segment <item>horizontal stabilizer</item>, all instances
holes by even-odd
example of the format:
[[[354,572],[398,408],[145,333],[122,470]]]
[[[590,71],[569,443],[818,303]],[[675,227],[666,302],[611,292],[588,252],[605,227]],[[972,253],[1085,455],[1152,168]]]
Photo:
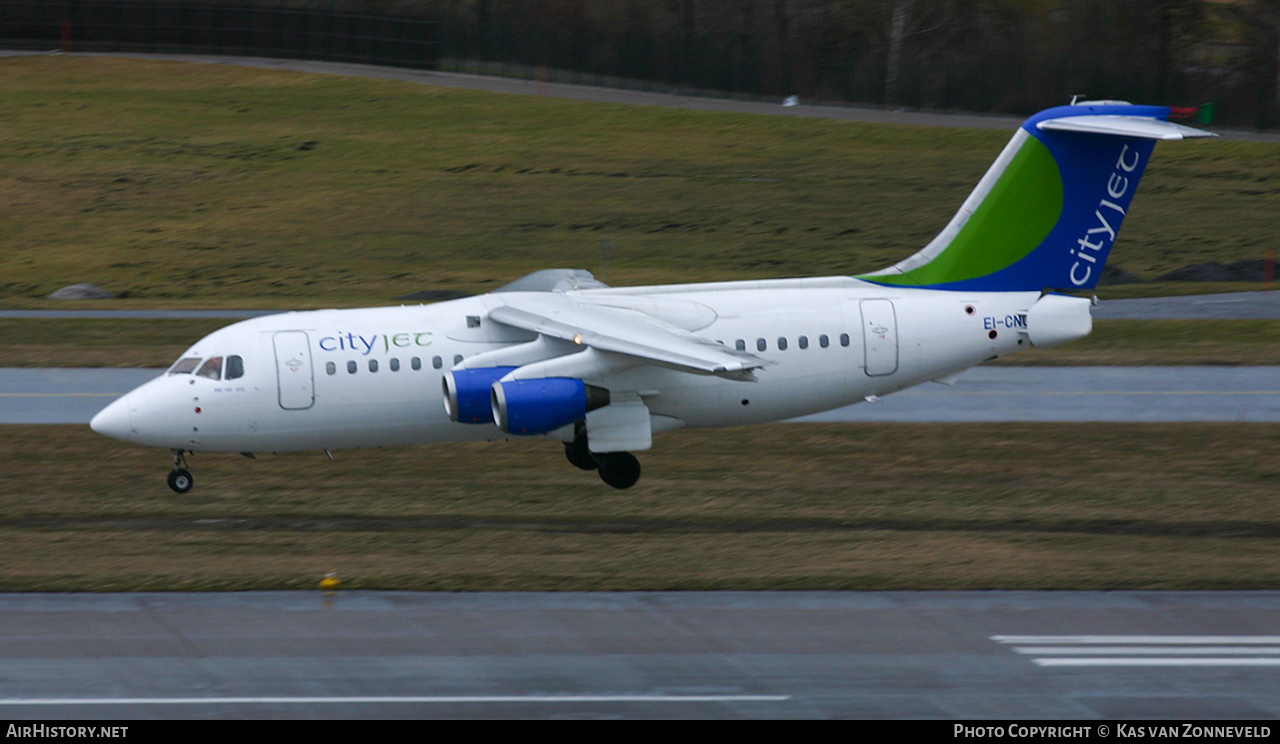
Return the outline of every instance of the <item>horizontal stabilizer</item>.
[[[1041,130],[1076,132],[1132,137],[1146,139],[1172,141],[1194,138],[1217,137],[1217,134],[1158,119],[1119,115],[1087,115],[1042,120],[1035,125]]]

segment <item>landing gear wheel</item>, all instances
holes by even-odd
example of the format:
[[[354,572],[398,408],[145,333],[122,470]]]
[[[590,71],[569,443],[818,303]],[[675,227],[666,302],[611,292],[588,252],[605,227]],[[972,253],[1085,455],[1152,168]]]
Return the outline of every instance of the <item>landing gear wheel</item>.
[[[173,468],[168,477],[168,486],[177,493],[184,494],[192,489],[194,482],[191,473],[182,466],[186,466],[184,449],[172,448],[173,458]]]
[[[614,453],[600,454],[594,455],[599,462],[599,475],[605,483],[617,489],[626,489],[631,487],[639,480],[641,473],[640,463],[636,457],[626,452],[618,452]]]
[[[193,478],[190,472],[181,468],[176,468],[168,475],[168,485],[174,491],[180,494],[184,494],[190,491],[193,486]]]
[[[594,470],[599,467],[599,463],[594,455],[588,450],[585,440],[577,440],[572,443],[565,443],[565,453],[569,462],[576,467],[582,470]]]

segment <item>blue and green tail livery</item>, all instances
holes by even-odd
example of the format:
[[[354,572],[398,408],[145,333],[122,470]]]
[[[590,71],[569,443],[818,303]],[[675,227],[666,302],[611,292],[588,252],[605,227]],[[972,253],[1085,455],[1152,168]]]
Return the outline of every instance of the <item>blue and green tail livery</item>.
[[[859,278],[884,285],[973,291],[1080,290],[1096,287],[1156,142],[1215,135],[1169,122],[1169,108],[1106,101],[1084,103],[1048,109],[1026,120],[945,229],[923,250],[894,266]]]

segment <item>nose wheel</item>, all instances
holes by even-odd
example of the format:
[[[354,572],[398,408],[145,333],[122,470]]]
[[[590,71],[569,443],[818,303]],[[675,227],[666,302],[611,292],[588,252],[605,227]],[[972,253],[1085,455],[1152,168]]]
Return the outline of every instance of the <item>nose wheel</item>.
[[[185,464],[184,450],[180,449],[173,449],[174,456],[173,469],[168,476],[168,485],[174,492],[182,494],[188,493],[192,488],[194,484],[193,478],[190,472],[184,468]]]
[[[185,469],[177,468],[170,472],[168,479],[168,485],[174,491],[180,494],[184,494],[190,491],[193,486],[193,478],[190,472]]]

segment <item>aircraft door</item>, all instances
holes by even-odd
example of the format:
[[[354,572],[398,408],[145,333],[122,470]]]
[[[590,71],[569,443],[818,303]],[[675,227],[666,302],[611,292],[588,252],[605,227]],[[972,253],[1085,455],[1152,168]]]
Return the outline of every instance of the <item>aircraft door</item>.
[[[892,301],[885,299],[864,300],[860,303],[865,353],[865,371],[868,376],[883,376],[892,374],[898,369],[899,355],[896,315]]]
[[[300,331],[287,331],[274,334],[273,341],[276,359],[279,393],[279,405],[286,410],[301,410],[311,408],[314,402],[314,381],[311,355],[307,333]]]

